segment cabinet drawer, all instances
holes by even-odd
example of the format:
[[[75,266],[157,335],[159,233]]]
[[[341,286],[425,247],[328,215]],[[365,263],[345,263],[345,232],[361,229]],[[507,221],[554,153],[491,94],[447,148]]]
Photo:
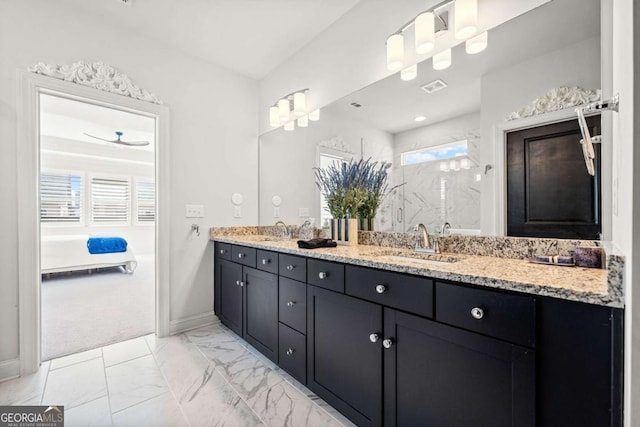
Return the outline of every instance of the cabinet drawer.
[[[431,279],[416,277],[397,273],[353,266],[346,266],[345,279],[345,293],[373,302],[428,317],[433,317],[433,283]]]
[[[279,325],[279,365],[287,372],[303,384],[306,384],[306,336],[296,331],[281,323]]]
[[[530,297],[506,294],[480,289],[469,288],[445,283],[436,282],[436,320],[455,326],[530,347],[535,347],[535,299]]]
[[[256,266],[256,249],[242,246],[232,245],[231,256],[231,260],[247,266],[255,268]]]
[[[215,256],[222,259],[231,260],[231,244],[226,243],[216,242],[215,245]]]
[[[344,291],[344,265],[332,262],[309,259],[308,262],[308,283],[317,286],[343,293]]]
[[[279,315],[279,321],[303,333],[306,333],[306,284],[282,277],[279,280],[279,305],[278,309]]]
[[[271,273],[278,274],[278,254],[273,252],[262,250],[257,250],[257,268]]]
[[[280,276],[284,276],[289,278],[303,282],[306,282],[306,259],[303,257],[291,255],[279,254],[278,270]]]

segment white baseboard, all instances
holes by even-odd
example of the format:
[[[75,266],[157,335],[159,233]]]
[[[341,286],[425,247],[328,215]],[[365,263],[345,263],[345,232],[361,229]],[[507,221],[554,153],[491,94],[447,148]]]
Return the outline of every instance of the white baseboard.
[[[174,334],[197,328],[218,322],[217,316],[212,311],[176,320],[171,320],[170,325],[170,334]]]
[[[16,358],[17,359],[12,359],[0,362],[0,382],[6,380],[18,377],[20,373],[20,360]]]

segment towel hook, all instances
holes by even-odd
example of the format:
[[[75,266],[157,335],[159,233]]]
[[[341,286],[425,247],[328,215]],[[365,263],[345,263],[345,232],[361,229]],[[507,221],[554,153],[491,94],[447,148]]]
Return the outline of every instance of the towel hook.
[[[191,230],[192,234],[194,231],[196,234],[196,236],[200,236],[199,225],[194,223],[194,224],[191,225]]]

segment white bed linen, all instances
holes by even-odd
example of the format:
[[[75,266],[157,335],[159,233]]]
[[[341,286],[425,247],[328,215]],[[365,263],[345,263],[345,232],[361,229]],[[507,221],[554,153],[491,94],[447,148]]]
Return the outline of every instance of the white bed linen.
[[[41,274],[58,272],[82,270],[118,266],[124,266],[128,274],[132,273],[138,265],[134,254],[128,246],[125,252],[101,254],[90,254],[87,247],[88,235],[67,235],[63,236],[46,236],[41,239]]]

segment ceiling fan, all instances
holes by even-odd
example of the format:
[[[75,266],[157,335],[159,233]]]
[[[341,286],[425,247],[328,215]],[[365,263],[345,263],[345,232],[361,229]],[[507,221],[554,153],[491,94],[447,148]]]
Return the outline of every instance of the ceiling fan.
[[[148,141],[125,141],[121,139],[123,132],[117,131],[115,133],[117,137],[115,140],[111,140],[84,133],[84,135],[97,139],[108,142],[129,146],[145,146],[151,143]]]

